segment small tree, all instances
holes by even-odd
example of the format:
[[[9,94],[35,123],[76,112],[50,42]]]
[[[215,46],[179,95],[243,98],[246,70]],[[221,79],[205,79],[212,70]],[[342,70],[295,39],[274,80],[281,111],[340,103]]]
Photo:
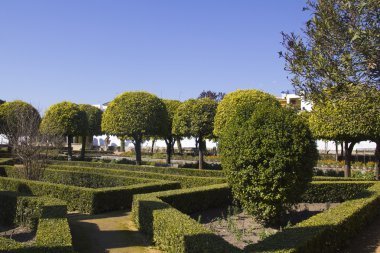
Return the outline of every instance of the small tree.
[[[220,134],[220,146],[222,161],[222,167],[226,174],[228,182],[232,189],[234,198],[238,200],[246,211],[254,216],[262,223],[272,225],[283,224],[286,213],[292,205],[299,201],[301,195],[305,190],[312,177],[312,170],[317,158],[317,152],[315,142],[304,118],[298,116],[294,110],[275,106],[270,103],[261,103],[255,106],[255,110],[248,118],[243,112],[231,119]]]
[[[194,137],[198,140],[199,160],[199,169],[203,169],[205,146],[205,139],[213,137],[212,136],[215,115],[217,106],[217,102],[208,98],[204,98],[202,99],[191,99],[184,102],[179,106],[173,120],[173,130],[174,134],[189,137]]]
[[[41,119],[40,115],[34,107],[27,103],[19,101],[3,103],[0,107],[0,117],[2,122],[0,128],[0,132],[6,136],[9,142],[13,155],[21,161],[23,165],[21,173],[24,178],[35,180],[40,179],[43,173],[49,157],[50,149],[54,147],[57,148],[61,143],[62,139],[58,136],[42,134],[39,130]]]
[[[218,105],[216,114],[215,118],[214,129],[214,133],[217,137],[222,132],[226,125],[232,120],[240,119],[244,120],[250,117],[255,108],[258,103],[267,102],[276,106],[280,108],[280,104],[277,99],[273,96],[267,93],[257,90],[238,90],[227,94],[222,101]]]
[[[181,102],[177,100],[162,100],[165,104],[168,116],[167,118],[166,127],[167,131],[164,136],[164,139],[167,147],[166,150],[167,155],[166,158],[166,163],[169,164],[171,163],[171,156],[173,152],[173,146],[175,141],[178,136],[174,135],[173,130],[173,120],[178,108],[181,104]]]
[[[67,137],[68,152],[68,160],[70,161],[72,158],[72,141],[74,136],[79,136],[87,132],[87,120],[86,113],[80,109],[79,105],[69,102],[64,101],[51,106],[46,112],[42,120],[41,125],[41,131],[46,134],[53,135],[59,135]]]
[[[167,114],[164,103],[156,96],[146,92],[125,92],[114,99],[108,106],[103,115],[102,126],[103,131],[109,134],[120,136],[127,136],[132,138],[132,141],[135,147],[136,159],[136,164],[141,165],[141,145],[144,136],[162,135],[166,131],[164,123],[167,119]]]
[[[94,106],[87,104],[80,104],[79,107],[84,113],[85,111],[87,122],[87,126],[86,130],[82,135],[82,137],[81,159],[85,159],[85,151],[86,147],[87,137],[91,139],[94,135],[98,135],[102,134],[101,129],[102,111],[98,108]]]

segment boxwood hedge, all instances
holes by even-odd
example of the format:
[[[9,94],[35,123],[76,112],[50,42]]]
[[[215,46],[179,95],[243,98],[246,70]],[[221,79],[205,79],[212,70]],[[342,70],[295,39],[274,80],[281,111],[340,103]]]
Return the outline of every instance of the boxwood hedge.
[[[163,174],[150,172],[140,171],[131,171],[127,170],[92,167],[67,166],[62,165],[52,165],[48,168],[52,169],[73,171],[82,172],[93,172],[110,175],[125,176],[162,180],[175,181],[180,182],[182,188],[188,188],[207,185],[218,184],[225,183],[227,179],[219,177],[207,177],[189,176],[170,174]]]
[[[347,201],[342,204],[328,210],[268,238],[257,244],[245,248],[244,252],[333,252],[342,247],[347,240],[358,232],[366,223],[372,219],[380,205],[380,184],[372,182],[317,182],[311,184],[307,192],[303,197],[305,202],[322,201]],[[134,219],[139,229],[146,234],[162,249],[168,252],[243,252],[222,240],[200,224],[186,215],[191,213],[229,204],[231,200],[230,188],[225,184],[218,185],[146,194],[134,195],[132,210]],[[323,194],[326,196],[321,198],[319,194]]]
[[[132,195],[139,193],[146,193],[180,188],[180,184],[177,182],[167,182],[149,183],[118,187],[95,189],[59,184],[21,179],[4,177],[0,177],[0,190],[13,191],[31,194],[39,196],[48,196],[67,201],[67,206],[70,211],[78,211],[92,214],[115,210],[122,210],[131,207],[132,199]]]
[[[54,161],[53,164],[56,164],[68,166],[93,167],[98,168],[107,168],[120,169],[132,171],[139,171],[150,172],[164,174],[184,175],[186,176],[209,177],[224,177],[223,171],[213,170],[203,170],[193,169],[181,168],[163,167],[143,166],[131,165],[121,164],[105,163],[93,162],[73,161],[67,162],[69,161]]]
[[[5,207],[9,212],[6,216],[15,218],[14,222],[17,223],[21,222],[16,218],[23,216],[22,218],[30,221],[36,219],[37,232],[36,233],[36,240],[31,244],[24,244],[0,236],[0,252],[13,252],[17,253],[26,252],[30,253],[39,252],[57,252],[68,253],[74,252],[72,246],[72,239],[66,215],[67,212],[65,203],[60,200],[43,197],[34,197],[20,196],[15,193],[9,193],[0,192],[0,199],[12,199],[12,203],[0,201],[0,210],[4,210]],[[2,211],[2,216],[6,213]]]
[[[42,177],[39,181],[77,186],[81,187],[94,188],[100,188],[133,185],[135,184],[160,182],[159,180],[153,179],[111,175],[93,172],[69,171],[67,170],[45,169]],[[15,167],[11,166],[4,166],[0,168],[0,175],[9,177],[18,178],[22,178],[19,169]]]

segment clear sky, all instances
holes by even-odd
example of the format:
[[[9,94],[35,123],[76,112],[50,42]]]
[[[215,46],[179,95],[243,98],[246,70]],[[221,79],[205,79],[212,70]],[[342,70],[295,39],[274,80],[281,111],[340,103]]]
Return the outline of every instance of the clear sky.
[[[284,61],[278,57],[278,51],[282,51],[280,31],[299,33],[308,17],[307,13],[301,12],[306,0],[130,0],[32,0],[0,0],[0,99],[9,101],[19,99],[29,102],[44,112],[52,104],[66,100],[79,103],[99,104],[112,100],[116,95],[128,90],[146,90],[160,97],[183,100],[197,97],[202,90],[210,90],[228,92],[238,89],[260,89],[276,95],[285,90],[293,90],[287,78],[288,73],[284,69]]]

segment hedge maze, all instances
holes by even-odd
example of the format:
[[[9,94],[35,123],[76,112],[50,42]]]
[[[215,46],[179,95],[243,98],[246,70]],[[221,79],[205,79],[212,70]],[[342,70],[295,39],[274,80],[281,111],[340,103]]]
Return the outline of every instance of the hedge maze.
[[[323,177],[315,177],[303,197],[303,202],[315,203],[338,202],[342,204],[314,216],[267,238],[256,244],[249,245],[243,250],[235,247],[189,216],[192,214],[210,209],[228,206],[232,204],[232,194],[221,171],[167,168],[82,162],[54,162],[47,167],[40,181],[21,179],[18,166],[0,165],[0,225],[18,224],[23,207],[32,207],[35,212],[26,217],[26,222],[36,229],[36,241],[32,244],[25,244],[0,237],[0,252],[73,252],[70,231],[66,217],[66,210],[92,214],[132,208],[133,217],[139,229],[158,247],[166,252],[331,252],[342,247],[375,216],[375,210],[380,207],[380,184],[374,181],[369,181]]]

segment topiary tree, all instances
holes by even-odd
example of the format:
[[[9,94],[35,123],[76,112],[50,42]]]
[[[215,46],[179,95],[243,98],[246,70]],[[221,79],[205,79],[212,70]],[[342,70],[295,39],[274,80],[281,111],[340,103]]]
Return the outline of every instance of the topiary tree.
[[[271,225],[278,225],[284,222],[286,213],[294,203],[298,203],[301,195],[305,190],[312,177],[312,170],[316,162],[317,156],[316,144],[304,118],[299,116],[293,109],[279,107],[270,103],[258,103],[249,118],[244,112],[238,112],[235,117],[230,119],[228,123],[220,134],[220,145],[222,161],[222,166],[232,190],[234,198],[240,202],[245,211],[255,216],[260,223]]]
[[[44,116],[41,123],[41,131],[47,134],[61,135],[67,137],[68,153],[68,160],[70,161],[72,158],[72,141],[74,136],[79,136],[85,134],[87,131],[87,117],[85,112],[80,109],[79,105],[69,102],[64,101],[60,103],[55,104],[49,107]]]
[[[217,108],[214,125],[214,129],[213,133],[217,136],[222,132],[224,128],[231,120],[236,119],[236,113],[244,114],[246,116],[240,115],[240,118],[244,119],[251,116],[251,114],[254,110],[256,104],[263,102],[267,102],[276,106],[280,108],[280,104],[277,99],[273,96],[267,93],[257,90],[238,90],[227,94],[219,104]]]
[[[165,123],[167,120],[167,114],[164,103],[155,95],[145,92],[126,92],[116,97],[112,102],[111,101],[103,115],[102,124],[102,130],[109,134],[120,136],[127,136],[131,138],[135,147],[136,159],[136,164],[141,165],[141,145],[144,136],[164,135],[165,131]]]
[[[369,87],[365,85],[350,85],[339,91],[335,91],[336,88],[326,89],[324,92],[328,94],[331,93],[335,95],[333,98],[322,103],[315,103],[309,119],[310,127],[315,137],[322,139],[344,142],[345,172],[345,177],[351,176],[351,158],[353,149],[355,144],[361,141],[368,140],[376,142],[377,146],[375,154],[378,161],[380,156],[380,120],[379,116],[380,92],[375,88]]]
[[[213,137],[212,136],[215,115],[217,106],[217,102],[211,99],[207,98],[200,99],[191,99],[184,102],[179,106],[173,120],[173,130],[174,134],[189,137],[194,137],[197,139],[199,152],[199,169],[203,169],[205,145],[205,139]]]
[[[166,163],[169,164],[171,163],[171,156],[173,152],[173,146],[175,141],[178,136],[176,136],[173,132],[173,123],[174,117],[178,108],[181,104],[181,102],[177,100],[162,100],[165,104],[168,116],[167,119],[166,126],[167,124],[166,130],[167,130],[164,136],[164,139],[167,147],[166,150],[167,155],[166,159]]]
[[[95,135],[99,135],[103,132],[101,130],[102,110],[94,106],[87,104],[80,104],[79,107],[83,112],[85,112],[87,120],[87,125],[86,132],[81,136],[82,138],[81,159],[85,159],[85,153],[87,138],[88,136],[90,139]]]

